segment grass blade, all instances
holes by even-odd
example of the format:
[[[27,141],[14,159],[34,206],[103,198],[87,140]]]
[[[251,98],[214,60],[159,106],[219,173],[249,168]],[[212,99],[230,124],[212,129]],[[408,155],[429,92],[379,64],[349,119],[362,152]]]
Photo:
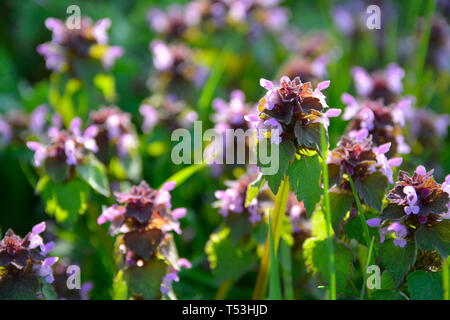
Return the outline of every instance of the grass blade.
[[[269,241],[270,251],[270,266],[269,264],[270,271],[270,275],[269,298],[271,300],[281,300],[282,298],[281,294],[280,279],[278,264],[278,262],[274,247],[274,241],[272,228],[271,213],[269,216],[269,235],[270,243]]]
[[[190,177],[197,172],[204,168],[206,166],[205,162],[200,164],[193,164],[178,171],[168,178],[165,182],[174,181],[176,182],[176,187],[180,186],[183,183]],[[163,187],[161,185],[159,188]]]
[[[284,216],[285,218],[285,213],[287,198],[289,190],[289,181],[287,176],[285,176],[280,185],[275,201],[275,206],[273,214],[273,219],[271,223],[272,230],[274,230],[273,238],[274,248],[275,254],[277,251],[279,242],[281,234],[281,229]],[[261,263],[252,299],[256,300],[260,300],[264,298],[267,287],[268,281],[269,264],[270,262],[270,235],[268,234]]]
[[[198,101],[198,108],[201,113],[203,118],[209,114],[208,111],[209,108],[214,95],[215,90],[219,83],[225,68],[226,63],[228,59],[230,52],[229,54],[228,46],[225,46],[218,57],[213,67],[206,83],[203,88]]]
[[[449,297],[449,280],[450,282],[449,275],[449,265],[450,257],[447,257],[447,259],[443,259],[443,269],[442,273],[443,285],[444,296],[444,300],[450,300]]]
[[[326,140],[324,127],[321,125],[321,135],[322,157],[323,174],[324,196],[326,218],[327,228],[327,242],[330,277],[329,281],[330,287],[330,300],[336,300],[336,285],[335,254],[334,245],[331,236],[333,231],[331,221],[330,202],[328,190],[329,190],[328,169],[326,160],[328,152],[328,146]]]
[[[365,291],[367,278],[367,269],[370,263],[370,262],[372,255],[374,241],[374,237],[372,237],[369,248],[366,262],[366,266],[364,272],[364,278],[361,290],[360,299],[363,300],[365,295]]]
[[[280,245],[280,253],[281,263],[282,275],[284,287],[284,299],[289,300],[293,300],[295,299],[293,287],[293,282],[292,271],[291,250],[290,246],[283,240]]]

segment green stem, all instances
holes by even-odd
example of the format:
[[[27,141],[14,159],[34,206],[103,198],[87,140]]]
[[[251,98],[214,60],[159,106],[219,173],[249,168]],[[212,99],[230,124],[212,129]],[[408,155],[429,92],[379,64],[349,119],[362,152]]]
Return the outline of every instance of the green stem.
[[[369,248],[371,243],[369,231],[367,223],[365,217],[363,213],[362,206],[359,197],[357,193],[352,179],[350,174],[347,169],[347,172],[349,180],[355,201],[358,209],[358,212],[360,217],[366,243],[367,248]]]
[[[283,240],[280,245],[281,264],[282,270],[282,274],[284,286],[284,296],[286,300],[294,300],[293,280],[292,275],[292,262],[291,247]]]
[[[223,281],[216,294],[215,299],[216,300],[225,300],[227,296],[227,295],[234,283],[234,281],[232,280],[225,280],[227,281]]]
[[[275,206],[273,214],[272,225],[274,244],[274,250],[276,254],[279,242],[281,234],[281,230],[283,219],[285,215],[286,206],[289,189],[289,181],[287,176],[284,176],[276,196],[275,202]],[[267,289],[268,279],[268,275],[270,259],[270,235],[268,231],[266,242],[264,249],[263,257],[262,257],[257,279],[255,286],[253,295],[252,299],[256,300],[260,300],[264,298]]]
[[[336,300],[336,281],[335,258],[335,253],[333,241],[331,237],[333,232],[331,221],[332,221],[330,209],[329,188],[328,170],[327,163],[326,158],[327,160],[328,146],[325,134],[325,129],[321,125],[321,134],[322,156],[323,175],[324,195],[325,209],[326,219],[327,229],[326,227],[327,235],[327,244],[330,275],[330,300]]]
[[[367,269],[370,263],[371,258],[372,254],[374,241],[374,237],[372,237],[369,248],[366,262],[366,266],[364,272],[364,278],[361,290],[360,299],[363,300],[365,295],[365,291],[367,278]]]
[[[447,259],[443,259],[443,269],[442,273],[443,285],[444,296],[444,300],[450,300],[449,297],[449,265],[450,257],[445,258]]]

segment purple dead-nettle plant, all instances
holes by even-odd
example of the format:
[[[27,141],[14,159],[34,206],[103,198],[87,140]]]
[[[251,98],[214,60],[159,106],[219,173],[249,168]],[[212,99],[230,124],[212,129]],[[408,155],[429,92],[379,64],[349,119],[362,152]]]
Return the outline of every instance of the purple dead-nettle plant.
[[[191,24],[204,24],[206,28],[221,29],[229,27],[236,27],[244,25],[248,25],[248,29],[251,33],[262,28],[272,31],[278,31],[283,29],[286,25],[290,15],[290,11],[286,8],[279,6],[280,1],[244,0],[231,1],[221,0],[217,1],[213,0],[194,0],[189,3],[186,8],[186,15]]]
[[[143,116],[142,127],[142,131],[145,133],[150,133],[157,124],[162,124],[169,128],[170,131],[180,128],[190,128],[194,121],[198,120],[198,114],[195,110],[188,106],[186,102],[178,98],[176,94],[172,94],[164,95],[156,94],[143,101],[139,109],[140,114]]]
[[[173,83],[174,86],[179,85],[193,84],[197,87],[201,87],[207,79],[208,73],[207,68],[201,66],[194,61],[194,52],[183,43],[171,44],[167,44],[160,40],[153,40],[150,44],[150,50],[153,56],[153,64],[157,73],[158,81],[154,84],[152,86],[156,85],[158,89],[164,90],[168,85]]]
[[[33,230],[23,238],[17,235],[9,228],[0,243],[0,285],[7,279],[15,277],[19,277],[27,275],[33,275],[38,278],[43,278],[48,283],[52,283],[54,279],[52,267],[58,259],[57,257],[47,257],[47,254],[53,249],[54,243],[52,242],[45,243],[40,234],[44,232],[47,224],[43,222],[31,228]]]
[[[175,182],[166,182],[159,191],[151,188],[144,180],[138,185],[133,187],[127,192],[116,192],[115,196],[118,203],[103,209],[103,213],[98,219],[98,224],[103,224],[110,221],[110,235],[120,234],[117,240],[118,247],[122,258],[119,268],[123,270],[150,267],[159,264],[165,265],[167,269],[164,277],[160,279],[161,283],[161,293],[166,294],[170,291],[172,281],[178,281],[178,273],[182,267],[189,268],[190,264],[187,260],[178,258],[171,231],[181,234],[180,224],[179,220],[185,216],[186,212],[185,208],[172,209],[170,192],[175,186]]]
[[[399,96],[403,91],[403,87],[402,80],[405,74],[404,70],[394,63],[392,63],[387,66],[385,70],[378,70],[370,74],[362,67],[354,67],[352,70],[352,74],[354,79],[357,95],[360,97],[375,100],[382,99],[385,105],[397,102]]]
[[[81,268],[76,264],[70,263],[70,261],[62,257],[54,267],[54,275],[55,281],[53,282],[53,286],[59,300],[89,300],[89,295],[93,288],[93,283],[89,281],[81,284],[79,288],[68,287],[68,278],[73,274],[73,270],[71,274],[71,267],[77,266],[75,267]]]
[[[60,117],[57,113],[53,113],[50,117],[49,107],[45,104],[41,104],[34,109],[30,114],[28,114],[21,110],[16,110],[10,111],[4,116],[0,115],[0,134],[5,145],[15,141],[22,144],[31,136],[41,138],[46,135],[47,130],[52,126],[60,127],[61,125]]]
[[[347,93],[342,94],[342,100],[347,106],[342,117],[345,120],[351,120],[347,128],[348,131],[367,129],[372,136],[374,144],[378,146],[387,143],[391,143],[391,149],[390,154],[405,154],[410,152],[410,148],[406,143],[401,128],[405,126],[406,119],[405,114],[412,102],[410,98],[405,98],[389,106],[384,105],[380,100],[377,101],[365,99],[359,100]]]
[[[215,191],[215,196],[217,200],[213,203],[213,207],[218,208],[218,212],[224,217],[226,222],[231,228],[236,227],[236,223],[245,224],[250,224],[253,228],[263,222],[268,209],[273,208],[274,202],[274,198],[267,184],[260,181],[255,184],[262,183],[259,189],[258,195],[254,197],[251,201],[247,203],[247,195],[248,189],[253,187],[254,181],[258,181],[259,171],[256,166],[248,166],[245,174],[236,180],[224,182],[228,189]],[[287,203],[285,213],[289,218],[291,222],[293,232],[304,236],[310,233],[310,226],[303,203],[298,201],[293,193],[290,193],[287,199]],[[250,232],[252,228],[244,228]],[[239,217],[245,217],[245,220],[239,219]]]
[[[51,127],[48,131],[48,141],[43,143],[32,141],[27,142],[27,147],[34,151],[34,165],[37,167],[43,167],[46,172],[53,178],[59,181],[64,181],[72,175],[73,167],[84,162],[87,157],[90,153],[99,151],[95,138],[98,131],[97,127],[93,125],[89,127],[83,132],[81,127],[82,123],[80,118],[74,118],[70,124],[69,130],[62,130],[56,127]]]
[[[183,6],[179,4],[172,4],[167,7],[166,11],[164,11],[159,8],[152,8],[148,11],[147,18],[151,29],[158,34],[163,35],[167,40],[180,39],[184,37],[189,29],[190,28],[198,24],[200,16],[195,12],[188,10]]]
[[[108,70],[112,68],[116,59],[123,55],[123,48],[116,46],[112,46],[108,45],[109,39],[107,32],[111,25],[111,20],[107,18],[99,20],[95,23],[88,17],[81,18],[81,28],[72,29],[68,29],[63,21],[55,18],[47,18],[45,22],[45,26],[52,31],[52,41],[39,45],[37,48],[38,53],[45,57],[47,68],[55,72],[61,72],[65,71],[74,72],[73,67],[74,59],[92,59],[101,61],[104,68]]]
[[[270,196],[269,190],[266,185],[262,186],[258,195],[251,202],[246,205],[246,194],[249,186],[258,176],[259,172],[256,166],[249,166],[246,173],[238,179],[233,181],[226,181],[227,190],[219,190],[214,193],[217,201],[213,203],[213,206],[219,209],[219,213],[226,219],[233,219],[235,215],[246,215],[249,223],[255,225],[263,220],[266,208],[271,208],[273,204],[273,200]]]
[[[90,112],[90,123],[97,128],[97,133],[95,139],[98,149],[96,155],[103,163],[108,163],[112,156],[116,156],[120,158],[129,158],[135,156],[137,152],[139,141],[134,126],[131,121],[131,114],[122,111],[116,106],[103,106],[97,111]]]
[[[259,115],[247,115],[246,120],[257,122],[258,136],[259,141],[269,137],[272,143],[279,144],[283,141],[291,141],[295,146],[298,152],[309,150],[313,150],[320,151],[321,147],[320,140],[320,126],[323,125],[327,129],[329,125],[329,118],[336,117],[341,113],[341,109],[329,109],[324,95],[321,91],[326,89],[329,85],[331,81],[325,81],[318,84],[317,88],[313,90],[310,83],[302,83],[299,76],[292,80],[285,76],[280,79],[280,83],[276,84],[264,79],[260,79],[260,85],[266,89],[267,93],[259,102],[258,109]],[[279,135],[272,135],[271,133],[274,129],[278,131]]]
[[[254,127],[253,123],[246,121],[245,116],[251,113],[254,105],[245,101],[245,94],[240,90],[235,90],[231,92],[229,102],[219,98],[214,99],[212,105],[215,112],[211,115],[211,119],[214,124],[214,128],[223,136],[223,148],[222,152],[223,158],[223,163],[229,163],[232,161],[226,161],[227,155],[230,153],[234,155],[233,164],[245,164],[238,160],[241,155],[241,153],[246,155],[249,154],[249,137],[245,135],[245,148],[240,148],[239,143],[242,143],[237,135],[240,131],[244,136],[249,128],[250,129]],[[221,174],[223,168],[213,161],[212,164],[214,173]],[[208,146],[207,152],[211,154],[218,152],[215,148],[217,143],[213,143]]]
[[[411,176],[406,172],[400,171],[398,180],[393,189],[389,191],[386,197],[388,204],[379,218],[374,218],[367,221],[368,225],[372,227],[379,227],[380,241],[384,242],[387,235],[393,236],[394,245],[403,248],[409,243],[416,243],[421,250],[430,251],[437,250],[442,257],[446,258],[449,252],[450,232],[449,212],[450,196],[450,175],[447,176],[444,183],[440,184],[435,181],[433,177],[433,170],[427,172],[423,166],[418,166],[413,175]]]
[[[314,85],[317,85],[322,79],[326,78],[328,74],[327,70],[327,66],[335,55],[334,50],[334,44],[331,38],[326,33],[318,32],[311,35],[305,36],[298,36],[300,41],[299,46],[293,53],[293,55],[281,68],[280,72],[278,73],[280,77],[285,75],[291,79],[298,77],[305,82],[310,82]]]
[[[393,185],[393,167],[399,167],[402,162],[402,158],[394,158],[388,159],[386,156],[392,144],[388,143],[375,147],[367,129],[362,129],[358,131],[351,131],[347,136],[343,136],[339,142],[336,148],[330,151],[327,161],[329,174],[330,186],[335,186],[339,189],[351,192],[350,176],[354,183],[360,198],[368,205],[380,211],[385,190],[389,182]]]

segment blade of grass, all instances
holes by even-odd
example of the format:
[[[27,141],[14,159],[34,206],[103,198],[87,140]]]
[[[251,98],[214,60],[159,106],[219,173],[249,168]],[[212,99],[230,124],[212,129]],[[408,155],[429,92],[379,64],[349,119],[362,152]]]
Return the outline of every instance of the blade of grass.
[[[205,162],[200,164],[193,164],[178,171],[168,178],[165,182],[174,181],[176,182],[176,187],[180,186],[183,183],[190,177],[197,172],[204,168],[206,166]],[[159,188],[163,187],[161,185]]]
[[[274,247],[275,253],[277,252],[279,241],[280,240],[282,223],[285,213],[287,198],[289,190],[289,183],[288,178],[289,177],[285,176],[280,185],[275,201],[275,206],[273,214],[273,219],[271,222],[272,230],[274,230]],[[267,287],[268,281],[268,276],[270,257],[270,236],[268,233],[266,241],[258,275],[254,290],[252,299],[256,300],[260,300],[264,298]]]
[[[203,120],[209,114],[208,111],[216,89],[219,83],[225,68],[226,63],[228,59],[230,53],[227,44],[222,50],[217,59],[213,67],[206,83],[200,95],[198,102],[198,107],[201,113]]]
[[[428,46],[431,30],[432,17],[434,13],[436,5],[435,0],[429,0],[426,7],[425,12],[425,19],[420,36],[419,45],[417,49],[417,54],[414,65],[416,66],[416,86],[415,91],[417,98],[418,105],[422,104],[422,97],[423,85],[424,83],[422,79],[423,71],[425,64]]]
[[[291,249],[289,245],[283,240],[280,244],[280,253],[281,263],[282,275],[284,287],[284,299],[289,300],[294,300],[293,280],[292,273]]]
[[[444,300],[450,300],[449,297],[449,280],[450,282],[449,275],[449,265],[450,257],[447,257],[447,259],[443,259],[443,269],[442,273],[443,285],[444,296]]]
[[[366,266],[364,272],[364,278],[361,290],[360,299],[363,300],[365,295],[365,291],[367,278],[367,269],[370,263],[371,258],[372,254],[374,241],[374,237],[372,237],[369,248],[366,262]]]
[[[327,244],[330,275],[329,283],[330,285],[330,300],[336,300],[336,281],[335,258],[335,252],[333,242],[331,237],[332,233],[332,228],[330,206],[330,202],[328,190],[329,190],[328,169],[326,160],[328,152],[328,146],[326,140],[325,134],[325,130],[323,126],[321,126],[321,135],[322,157],[323,174],[324,196],[326,219],[327,229],[326,227],[327,235]]]
[[[269,264],[270,271],[270,275],[269,298],[271,300],[281,300],[282,298],[281,294],[280,279],[279,271],[278,266],[278,262],[274,247],[274,241],[272,228],[271,213],[269,215],[269,222],[270,256],[270,266]]]
[[[217,300],[225,300],[227,296],[228,293],[233,285],[234,281],[232,280],[226,280],[225,282],[224,280],[218,290],[214,299]]]

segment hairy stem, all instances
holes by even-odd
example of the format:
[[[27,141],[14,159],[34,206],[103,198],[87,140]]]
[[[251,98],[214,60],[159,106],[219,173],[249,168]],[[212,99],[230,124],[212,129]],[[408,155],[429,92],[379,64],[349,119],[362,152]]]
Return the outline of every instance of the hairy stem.
[[[328,172],[327,161],[328,145],[326,140],[325,131],[322,125],[321,128],[321,134],[322,156],[323,178],[324,194],[324,198],[326,219],[327,229],[326,227],[327,235],[327,239],[328,259],[330,274],[329,284],[330,290],[330,300],[336,300],[336,281],[335,258],[335,254],[334,245],[331,237],[333,232],[332,225],[331,221],[330,202],[328,190],[329,190],[329,185]]]

